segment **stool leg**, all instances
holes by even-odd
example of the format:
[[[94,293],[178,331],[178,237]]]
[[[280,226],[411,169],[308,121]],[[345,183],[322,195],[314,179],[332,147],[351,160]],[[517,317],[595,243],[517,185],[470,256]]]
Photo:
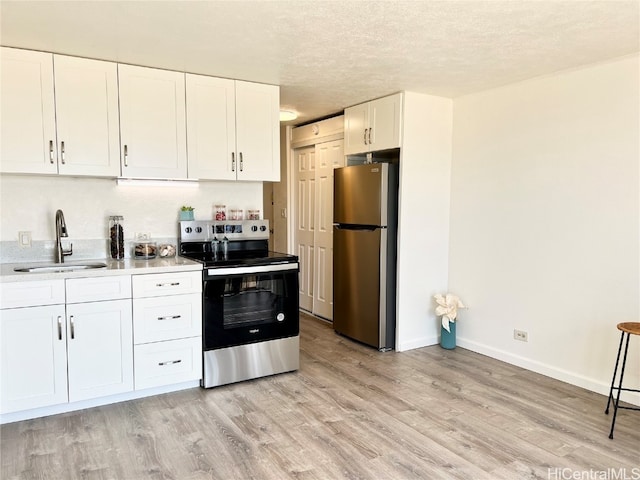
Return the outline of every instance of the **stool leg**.
[[[613,439],[613,433],[617,414],[621,391],[623,379],[626,363],[630,335],[631,334],[627,333],[627,339],[625,345],[625,349],[624,353],[620,379],[618,384],[618,388],[617,397],[614,403],[614,412],[612,421],[611,430],[609,436],[610,439]],[[624,337],[624,331],[623,334]]]
[[[624,336],[624,332],[621,332],[621,336],[615,366],[608,399],[607,406],[605,410],[605,414],[609,414],[609,408],[612,398],[615,380],[617,373],[619,362]]]

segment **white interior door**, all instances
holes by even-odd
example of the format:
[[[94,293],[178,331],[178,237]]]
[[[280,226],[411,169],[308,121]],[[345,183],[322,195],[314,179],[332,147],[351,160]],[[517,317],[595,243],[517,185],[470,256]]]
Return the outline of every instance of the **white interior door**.
[[[314,244],[315,257],[314,262],[315,273],[313,291],[314,291],[312,312],[316,315],[332,320],[333,314],[333,187],[333,169],[344,166],[345,162],[343,139],[316,145],[316,158],[315,181],[316,186]]]
[[[314,245],[316,181],[315,164],[315,147],[313,146],[294,150],[294,160],[296,167],[295,190],[296,212],[295,226],[297,253],[300,265],[299,283],[300,299],[299,297],[300,308],[311,312],[313,310],[314,288]]]

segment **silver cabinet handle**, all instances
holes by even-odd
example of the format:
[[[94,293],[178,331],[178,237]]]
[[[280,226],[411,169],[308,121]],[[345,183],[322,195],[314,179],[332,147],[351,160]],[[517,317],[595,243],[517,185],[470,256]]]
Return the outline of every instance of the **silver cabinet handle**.
[[[124,159],[124,166],[127,167],[128,167],[128,146],[126,145],[124,145],[124,153],[123,151]]]
[[[176,286],[179,286],[180,284],[180,282],[175,282],[171,283],[157,283],[156,286],[157,287]]]
[[[240,170],[242,173],[243,169],[243,156],[242,152],[239,153],[240,163]]]
[[[162,362],[159,362],[158,365],[161,366],[169,365],[174,364],[181,363],[182,360],[178,359],[180,360],[174,360]]]
[[[175,315],[171,316],[157,317],[157,320],[161,321],[164,320],[178,319],[181,318],[181,315]]]
[[[232,152],[231,156],[232,158],[232,172],[235,172],[235,152]]]
[[[65,157],[64,159],[65,151],[65,145],[64,141],[61,141],[61,163],[64,164],[65,164]]]
[[[62,340],[62,320],[61,316],[59,316],[57,317],[58,329],[58,340]]]
[[[371,137],[372,128],[369,128],[368,135],[368,144],[370,145],[372,144]]]
[[[49,143],[49,149],[50,163],[53,164],[54,164],[54,145],[53,140],[50,140]]]
[[[368,129],[365,129],[364,132],[363,141],[366,146],[367,143],[367,133]]]
[[[74,339],[75,337],[75,328],[74,321],[74,317],[73,315],[69,317],[70,323],[70,329],[71,339]]]

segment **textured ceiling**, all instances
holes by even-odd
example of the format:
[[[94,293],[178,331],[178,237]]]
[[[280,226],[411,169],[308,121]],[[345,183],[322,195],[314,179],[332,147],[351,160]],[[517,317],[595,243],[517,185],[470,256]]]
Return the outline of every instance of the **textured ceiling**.
[[[0,1],[0,43],[4,45],[281,85],[281,107],[300,112],[295,124],[339,112],[347,106],[402,90],[454,97],[566,69],[639,52],[640,0],[579,1],[575,0],[441,1],[242,1]]]

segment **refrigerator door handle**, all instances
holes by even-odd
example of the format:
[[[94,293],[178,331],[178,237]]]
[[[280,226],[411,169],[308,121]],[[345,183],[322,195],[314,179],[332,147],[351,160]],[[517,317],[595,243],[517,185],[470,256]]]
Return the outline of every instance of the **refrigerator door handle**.
[[[340,230],[353,230],[370,231],[374,231],[380,229],[386,229],[386,226],[372,225],[367,225],[345,224],[333,224],[334,228]]]

